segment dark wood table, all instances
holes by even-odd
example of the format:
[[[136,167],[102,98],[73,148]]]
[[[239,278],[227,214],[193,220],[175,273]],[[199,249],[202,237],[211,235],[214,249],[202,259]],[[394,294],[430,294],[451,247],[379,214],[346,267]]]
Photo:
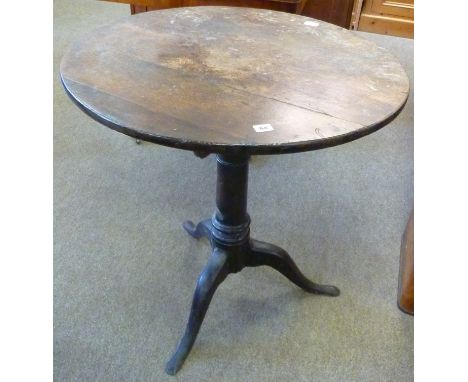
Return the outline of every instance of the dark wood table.
[[[286,251],[274,245],[249,238],[250,219],[247,210],[247,191],[249,155],[280,154],[320,149],[345,143],[374,132],[394,119],[405,105],[409,89],[408,79],[400,64],[385,50],[345,29],[309,18],[279,12],[245,8],[213,7],[193,7],[144,13],[126,18],[91,32],[74,43],[63,58],[61,66],[61,77],[65,90],[78,107],[95,120],[115,130],[139,139],[176,148],[217,154],[217,175],[216,208],[212,217],[195,224],[188,220],[182,226],[195,238],[208,237],[211,243],[212,255],[198,279],[186,330],[165,370],[172,375],[179,370],[193,345],[215,290],[228,274],[238,272],[247,266],[253,267],[266,265],[274,268],[306,292],[331,296],[340,295],[337,287],[313,283],[303,275]]]

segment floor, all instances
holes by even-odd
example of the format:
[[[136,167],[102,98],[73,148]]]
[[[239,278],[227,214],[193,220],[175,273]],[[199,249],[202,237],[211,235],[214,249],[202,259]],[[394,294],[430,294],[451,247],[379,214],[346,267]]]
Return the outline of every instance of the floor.
[[[248,269],[229,277],[218,289],[194,347],[182,370],[174,378],[164,374],[164,367],[185,327],[196,279],[209,254],[209,243],[189,238],[180,226],[185,219],[197,220],[210,216],[214,208],[215,158],[198,159],[192,153],[145,143],[137,145],[134,140],[97,124],[77,109],[64,93],[59,82],[59,62],[68,44],[89,29],[129,14],[128,5],[91,0],[82,1],[56,0],[54,6],[54,349],[54,381],[334,381],[347,382],[379,381],[413,381],[413,318],[400,312],[396,306],[400,239],[413,204],[413,95],[399,117],[387,127],[367,137],[335,148],[300,154],[253,157],[250,170],[249,211],[253,221],[252,237],[285,247],[306,275],[315,281],[338,285],[343,293],[337,298],[308,295],[269,268]],[[413,79],[413,40],[356,32],[393,52]]]

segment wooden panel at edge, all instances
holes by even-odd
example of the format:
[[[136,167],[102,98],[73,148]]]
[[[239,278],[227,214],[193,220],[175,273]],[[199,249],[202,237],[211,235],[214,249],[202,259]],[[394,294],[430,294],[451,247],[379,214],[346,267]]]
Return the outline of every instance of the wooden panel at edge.
[[[353,4],[353,0],[253,0],[103,0],[106,1],[131,4],[131,14],[160,9],[172,8],[184,6],[209,5],[216,5],[239,6],[258,8],[262,8],[295,13],[325,21],[349,29]]]
[[[184,0],[166,0],[155,6],[148,6],[147,9],[149,11],[161,9],[174,8],[188,6],[198,6],[202,5],[207,6],[211,5],[224,6],[233,6],[246,7],[247,5],[242,1],[238,2],[234,2],[231,0]],[[265,0],[255,0],[251,1],[248,1],[248,7],[253,8],[258,8],[282,11],[292,13],[297,13],[301,8],[301,3],[296,4],[296,3],[281,2]]]
[[[325,21],[345,28],[349,28],[350,24],[353,5],[353,0],[307,0],[301,13],[303,15]]]
[[[409,314],[414,314],[414,210],[409,219],[404,233],[402,238],[400,258],[400,268],[398,294],[398,305],[401,310]]]
[[[146,12],[147,11],[147,7],[145,6],[130,4],[131,12],[131,14],[137,14],[142,12]]]
[[[380,0],[372,0],[371,9],[374,14],[405,17],[407,18],[414,19],[414,4],[411,4],[411,1],[406,0],[406,1]]]
[[[184,6],[186,6],[190,3],[194,3],[197,2],[204,5],[216,5],[216,3],[225,3],[229,2],[231,6],[240,6],[249,7],[249,4],[253,2],[275,3],[288,4],[299,6],[299,4],[303,4],[306,0],[227,0],[225,1],[219,0],[155,0],[101,0],[104,1],[122,3],[127,4],[131,4],[150,7],[154,9],[173,8]]]
[[[358,30],[367,32],[376,33],[409,38],[414,38],[414,22],[409,19],[397,18],[382,16],[367,14],[362,14],[359,22],[359,26]]]

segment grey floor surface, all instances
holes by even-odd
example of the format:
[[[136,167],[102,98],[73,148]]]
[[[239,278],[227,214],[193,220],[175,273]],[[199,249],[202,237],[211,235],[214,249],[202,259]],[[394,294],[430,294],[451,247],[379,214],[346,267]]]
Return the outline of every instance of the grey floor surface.
[[[134,140],[97,124],[77,109],[65,95],[58,80],[59,61],[68,44],[79,35],[94,27],[127,15],[129,6],[91,0],[82,1],[55,0],[54,9],[54,380],[59,381],[339,381],[411,381],[413,377],[413,318],[400,312],[396,305],[400,239],[413,203],[413,103],[412,94],[404,111],[392,124],[369,136],[342,146],[309,153],[253,158],[250,172],[249,209],[253,221],[252,237],[284,246],[311,280],[338,285],[343,293],[337,298],[308,295],[268,268],[247,269],[228,278],[215,295],[195,346],[184,367],[176,377],[166,376],[164,366],[185,327],[196,279],[210,252],[207,241],[197,242],[184,233],[179,224],[187,218],[195,220],[210,216],[214,208],[215,158],[198,159],[191,153],[146,143],[136,145]],[[413,79],[413,40],[361,34],[394,52]]]

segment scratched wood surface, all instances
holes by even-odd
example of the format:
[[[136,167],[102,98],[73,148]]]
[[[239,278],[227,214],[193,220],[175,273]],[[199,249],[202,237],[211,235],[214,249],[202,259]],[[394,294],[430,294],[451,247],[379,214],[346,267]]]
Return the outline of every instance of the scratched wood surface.
[[[213,7],[192,7],[150,12],[128,17],[93,31],[77,40],[64,56],[61,65],[61,78],[66,91],[79,107],[93,118],[111,128],[140,139],[182,149],[255,154],[274,154],[318,149],[344,143],[368,134],[385,125],[395,117],[405,104],[409,89],[408,79],[400,64],[385,50],[345,29],[306,17],[273,11],[245,8]],[[256,132],[253,125],[271,124],[272,131]]]

